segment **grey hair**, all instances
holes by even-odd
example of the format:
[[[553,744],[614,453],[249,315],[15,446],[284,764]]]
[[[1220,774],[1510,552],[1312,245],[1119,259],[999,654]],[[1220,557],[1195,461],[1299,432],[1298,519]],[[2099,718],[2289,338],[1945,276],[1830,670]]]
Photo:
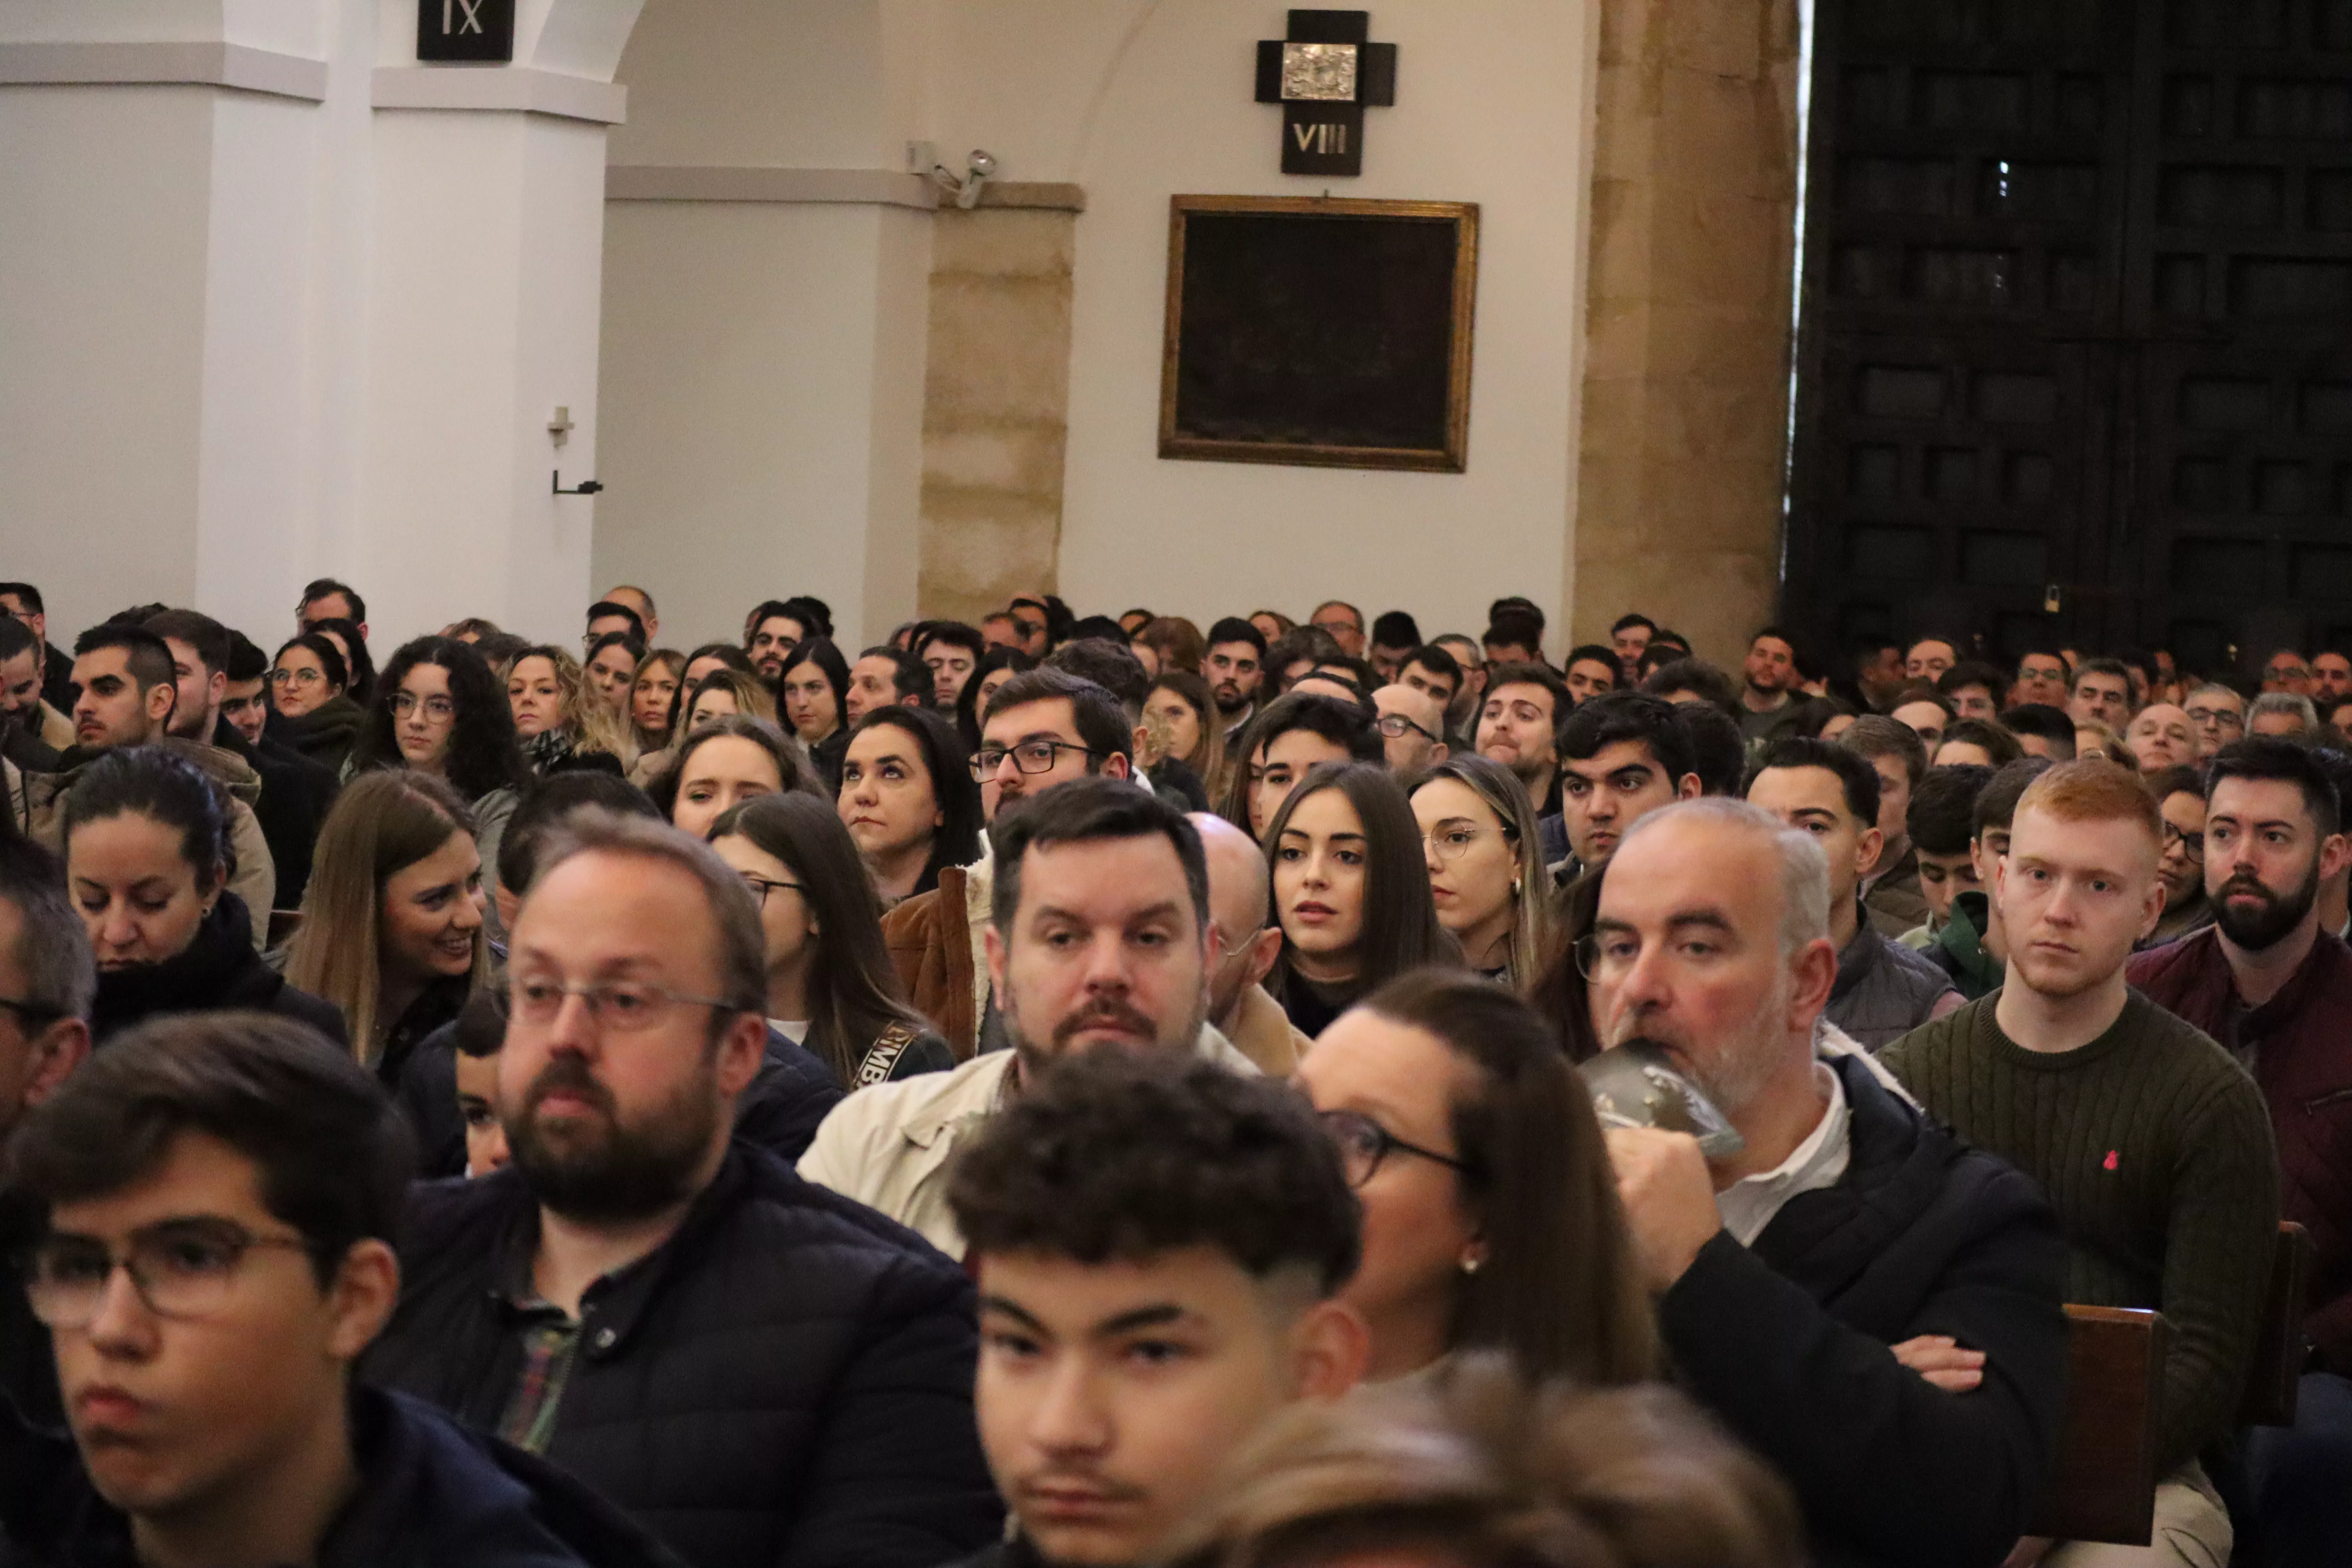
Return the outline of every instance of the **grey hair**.
[[[2294,717],[2303,730],[2316,730],[2320,725],[2315,706],[2308,697],[2290,692],[2271,692],[2257,697],[2247,712],[2246,720],[2249,730],[2255,719],[2273,713],[2287,713]]]
[[[16,906],[21,924],[11,956],[24,990],[23,1001],[30,1007],[87,1021],[91,1014],[97,983],[94,956],[83,920],[67,899],[62,875],[53,858],[26,843],[17,853],[0,855],[0,899]]]
[[[2219,682],[2208,681],[2198,686],[2189,693],[2186,700],[2191,700],[2211,693],[2216,693],[2231,698],[2242,710],[2246,702],[2243,694],[2230,687]]]
[[[742,878],[717,856],[708,844],[666,824],[638,816],[624,816],[598,806],[584,806],[564,816],[546,832],[538,847],[534,890],[546,885],[550,872],[582,853],[601,853],[664,862],[687,871],[699,882],[719,935],[719,997],[733,1011],[765,1015],[767,989],[764,932],[758,907]]]
[[[1829,940],[1830,898],[1827,856],[1811,833],[1790,827],[1766,809],[1739,799],[1723,796],[1704,796],[1648,813],[1630,826],[1617,851],[1663,821],[1696,820],[1767,836],[1772,843],[1780,867],[1780,948],[1784,960],[1813,942]]]

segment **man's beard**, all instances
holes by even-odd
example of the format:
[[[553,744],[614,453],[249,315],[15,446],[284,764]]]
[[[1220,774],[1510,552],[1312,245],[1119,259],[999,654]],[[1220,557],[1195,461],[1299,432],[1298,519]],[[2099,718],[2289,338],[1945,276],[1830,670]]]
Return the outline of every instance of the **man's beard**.
[[[715,1054],[707,1050],[699,1067],[671,1098],[635,1126],[622,1127],[612,1095],[575,1057],[555,1059],[532,1081],[517,1113],[503,1119],[511,1158],[535,1196],[554,1213],[583,1223],[628,1222],[652,1217],[687,1200],[719,1130]],[[574,1093],[589,1101],[602,1119],[571,1119],[562,1135],[551,1137],[536,1117],[541,1101],[556,1089]]]
[[[1171,1035],[1160,1034],[1150,1018],[1122,996],[1094,999],[1055,1024],[1045,1043],[1034,1040],[1023,1026],[1016,1008],[1003,1005],[1000,1014],[1004,1031],[1017,1057],[1024,1081],[1033,1083],[1056,1061],[1071,1052],[1075,1037],[1082,1031],[1108,1023],[1118,1023],[1148,1036],[1149,1045],[1130,1038],[1117,1042],[1121,1047],[1190,1049],[1207,1020],[1208,989],[1205,983],[1177,1033]]]
[[[1633,1044],[1649,1044],[1669,1052],[1685,1077],[1727,1117],[1735,1117],[1750,1104],[1780,1067],[1785,1044],[1777,1020],[1785,1015],[1790,997],[1790,984],[1785,973],[1774,983],[1769,994],[1737,1031],[1705,1062],[1689,1051],[1644,1033],[1639,1014],[1626,1016],[1612,1029],[1606,1046],[1612,1047]]]
[[[2250,952],[2265,952],[2291,934],[2315,906],[2320,879],[2316,856],[2302,884],[2292,894],[2281,895],[2244,872],[2233,877],[2213,894],[2216,921],[2223,936],[2237,947]],[[2260,906],[2250,912],[2233,908],[2229,900],[2239,894],[2252,894],[2261,900]]]
[[[1224,687],[1213,689],[1213,698],[1220,714],[1231,719],[1245,712],[1252,707],[1253,697],[1249,694],[1241,693],[1236,687],[1230,696]]]

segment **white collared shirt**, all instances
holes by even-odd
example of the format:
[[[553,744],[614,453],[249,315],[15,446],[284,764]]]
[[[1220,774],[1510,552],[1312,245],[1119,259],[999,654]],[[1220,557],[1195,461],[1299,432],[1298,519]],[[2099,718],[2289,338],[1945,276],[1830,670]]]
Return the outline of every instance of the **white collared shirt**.
[[[1801,1194],[1830,1187],[1841,1180],[1850,1163],[1850,1111],[1839,1075],[1825,1063],[1815,1062],[1816,1083],[1822,1085],[1828,1101],[1819,1124],[1782,1163],[1771,1170],[1744,1177],[1717,1194],[1718,1212],[1725,1226],[1743,1247],[1750,1247],[1787,1202]]]

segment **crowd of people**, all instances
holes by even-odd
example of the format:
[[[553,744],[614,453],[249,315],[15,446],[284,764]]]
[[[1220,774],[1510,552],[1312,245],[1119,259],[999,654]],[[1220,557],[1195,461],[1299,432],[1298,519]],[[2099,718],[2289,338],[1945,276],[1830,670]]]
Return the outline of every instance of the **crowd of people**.
[[[1028,594],[978,623],[913,622],[853,656],[814,597],[763,601],[729,639],[671,649],[648,592],[619,585],[589,608],[577,651],[468,618],[373,657],[362,594],[319,580],[275,653],[195,609],[139,605],[53,647],[38,588],[0,582],[0,1565],[650,1564],[809,1568],[1476,1568],[2346,1564],[2352,1544],[2352,658],[2276,651],[2245,679],[2150,653],[1862,637],[1832,662],[1778,626],[1756,632],[1736,675],[1639,614],[1562,654],[1527,599],[1497,600],[1481,636],[1425,636],[1406,612],[1088,616]],[[2069,1306],[2161,1312],[2153,1456],[2147,1542],[2043,1539],[2069,1409]],[[2307,1299],[2278,1301],[2273,1266],[2300,1226]],[[2285,1376],[2294,1414],[2248,1425],[2249,1386]],[[1626,1071],[1680,1110],[1627,1115]]]

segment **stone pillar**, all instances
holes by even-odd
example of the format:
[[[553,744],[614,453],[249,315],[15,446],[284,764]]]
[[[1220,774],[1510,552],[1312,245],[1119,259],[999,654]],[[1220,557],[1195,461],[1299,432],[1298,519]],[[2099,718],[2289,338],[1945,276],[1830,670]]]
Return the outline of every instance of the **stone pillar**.
[[[1635,608],[1698,639],[1700,655],[1735,667],[1748,632],[1771,616],[1777,593],[1787,433],[1798,133],[1796,112],[1799,35],[1795,0],[1602,0],[1572,619],[1575,642],[1602,640],[1615,617]]]
[[[1056,587],[1068,405],[1073,263],[1078,201],[1075,186],[992,188],[977,210],[941,209],[935,215],[923,436],[920,601],[923,616],[976,621],[1022,590]],[[1007,195],[1038,205],[1003,205]]]
[[[39,582],[67,631],[141,599],[195,605],[267,643],[289,629],[299,584],[320,574],[349,577],[366,594],[378,649],[464,615],[485,615],[533,636],[571,637],[586,592],[592,501],[550,495],[551,411],[567,405],[577,426],[562,456],[568,482],[593,476],[604,136],[624,101],[610,78],[642,0],[519,0],[513,65],[436,68],[415,62],[415,0],[160,0],[136,6],[23,0],[0,12],[0,499],[10,574]]]

